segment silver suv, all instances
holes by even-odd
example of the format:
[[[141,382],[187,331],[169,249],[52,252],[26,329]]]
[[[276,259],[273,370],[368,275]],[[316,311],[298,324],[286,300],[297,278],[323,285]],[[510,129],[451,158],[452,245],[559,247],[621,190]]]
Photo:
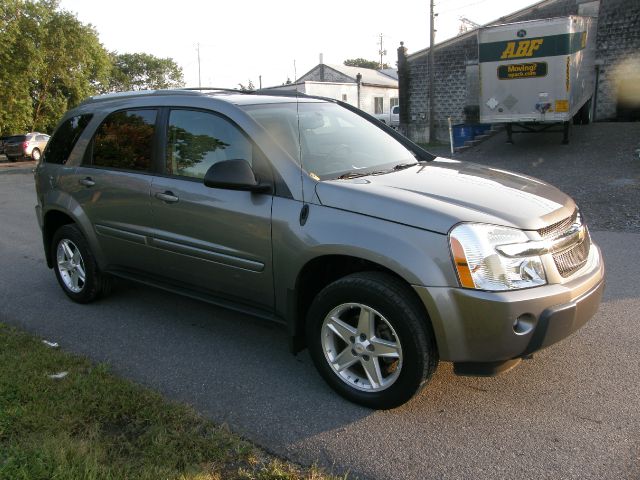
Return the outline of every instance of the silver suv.
[[[47,260],[65,294],[77,303],[91,302],[107,292],[113,276],[128,278],[283,324],[289,332],[293,353],[307,347],[321,375],[333,389],[350,400],[374,408],[391,408],[406,402],[431,378],[440,359],[453,362],[456,374],[493,375],[515,366],[520,360],[576,331],[597,311],[604,286],[604,263],[573,200],[545,182],[518,174],[434,156],[369,115],[339,101],[302,96],[183,91],[156,91],[91,98],[64,116],[36,170],[37,210]]]
[[[4,152],[10,161],[14,161],[20,158],[30,158],[38,162],[51,136],[38,132],[32,132],[22,135],[17,135],[7,138],[4,142]]]

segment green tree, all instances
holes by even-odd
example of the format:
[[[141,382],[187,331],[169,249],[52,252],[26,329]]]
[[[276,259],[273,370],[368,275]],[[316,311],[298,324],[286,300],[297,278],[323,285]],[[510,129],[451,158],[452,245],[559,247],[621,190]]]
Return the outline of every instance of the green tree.
[[[112,66],[110,78],[106,89],[113,92],[150,89],[158,89],[175,88],[184,86],[183,71],[172,58],[160,58],[144,53],[126,53],[122,54],[111,53]]]
[[[59,10],[58,0],[1,0],[0,5],[0,130],[3,134],[16,133],[32,130],[51,131],[65,111],[79,103],[83,98],[95,94],[101,84],[106,81],[110,67],[109,56],[100,43],[93,27],[83,24],[71,13]]]
[[[238,83],[239,89],[243,91],[256,91],[255,86],[252,81],[250,78],[246,86],[242,83]]]
[[[363,58],[358,58],[354,59],[347,59],[342,63],[346,66],[358,67],[363,68],[376,69],[376,70],[380,68],[380,63],[376,61],[367,60]],[[388,64],[384,63],[382,68],[389,68]]]

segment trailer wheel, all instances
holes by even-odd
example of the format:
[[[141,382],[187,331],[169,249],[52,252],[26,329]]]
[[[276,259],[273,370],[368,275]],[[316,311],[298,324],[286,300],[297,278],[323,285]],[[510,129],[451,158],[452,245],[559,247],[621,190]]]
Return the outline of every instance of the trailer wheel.
[[[582,124],[585,125],[591,123],[592,119],[592,99],[590,98],[585,104],[582,108],[583,112],[582,119]]]
[[[580,109],[573,117],[573,121],[574,125],[586,125],[592,122],[592,118],[592,107],[591,109],[592,101],[591,97]]]

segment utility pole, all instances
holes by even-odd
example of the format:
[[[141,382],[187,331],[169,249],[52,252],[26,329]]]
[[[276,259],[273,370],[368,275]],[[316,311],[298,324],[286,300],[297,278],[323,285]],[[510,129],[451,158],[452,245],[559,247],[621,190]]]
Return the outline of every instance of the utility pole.
[[[381,69],[385,68],[383,66],[383,56],[387,54],[387,51],[383,49],[383,35],[382,32],[379,36],[380,39],[378,43],[380,46],[379,54],[380,56],[380,61],[379,68]]]
[[[435,139],[435,117],[434,106],[435,102],[434,74],[434,49],[435,37],[434,20],[436,15],[434,13],[434,0],[430,0],[430,29],[429,64],[429,143],[433,142]]]
[[[198,72],[199,88],[201,88],[201,71],[200,52],[200,46],[198,42],[197,47],[197,52],[198,68]]]

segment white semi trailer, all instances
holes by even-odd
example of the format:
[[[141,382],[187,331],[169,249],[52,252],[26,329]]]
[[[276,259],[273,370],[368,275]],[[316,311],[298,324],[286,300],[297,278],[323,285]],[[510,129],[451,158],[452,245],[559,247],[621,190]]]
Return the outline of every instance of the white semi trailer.
[[[569,122],[580,124],[590,123],[592,115],[596,73],[595,64],[596,19],[591,17],[569,16],[485,27],[478,30],[480,87],[480,119],[481,123],[505,124],[509,142],[513,143],[512,134],[549,130],[554,126],[562,125],[563,143],[568,143]]]

